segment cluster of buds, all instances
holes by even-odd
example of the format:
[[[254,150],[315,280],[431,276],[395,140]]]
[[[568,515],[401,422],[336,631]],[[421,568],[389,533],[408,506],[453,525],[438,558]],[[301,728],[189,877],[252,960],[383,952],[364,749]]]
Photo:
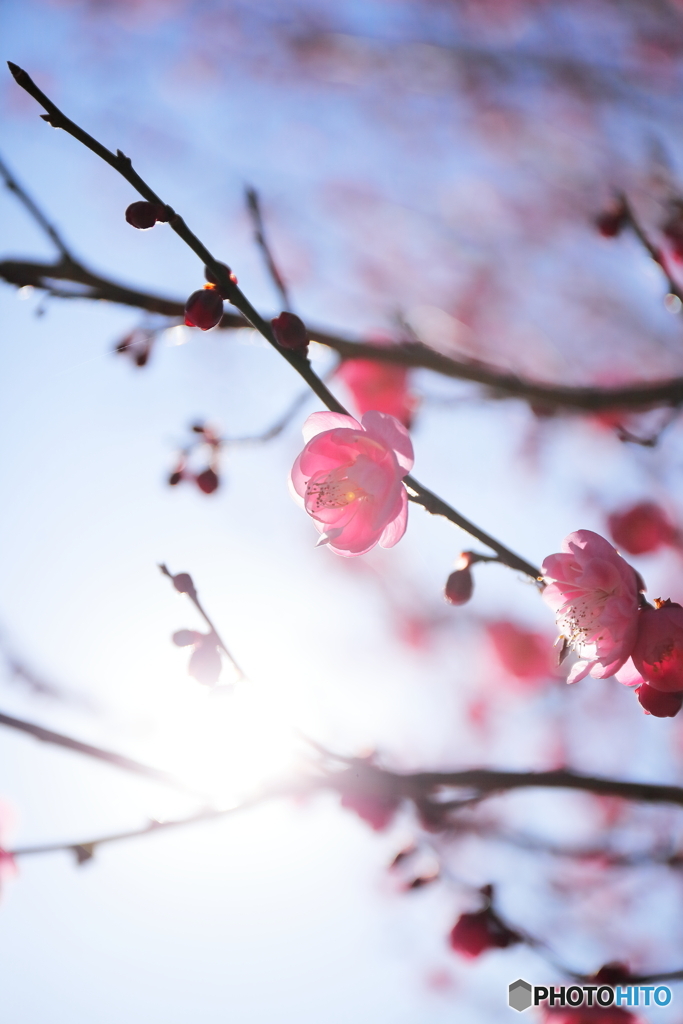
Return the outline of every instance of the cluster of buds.
[[[192,293],[187,300],[185,308],[185,325],[198,328],[203,331],[207,331],[217,326],[221,321],[223,314],[223,301],[229,298],[229,293],[226,288],[222,287],[218,278],[209,267],[204,267],[204,275],[207,282],[203,288]],[[227,277],[233,284],[237,285],[237,278],[226,264],[220,263]]]
[[[195,435],[193,441],[178,453],[176,464],[168,478],[169,486],[176,486],[183,481],[189,481],[199,488],[201,492],[208,495],[213,493],[220,487],[220,478],[218,474],[218,460],[222,442],[220,438],[211,427],[201,423],[197,423],[191,426],[191,432]],[[209,465],[205,468],[198,472],[193,471],[188,465],[191,454],[199,447],[207,448]]]

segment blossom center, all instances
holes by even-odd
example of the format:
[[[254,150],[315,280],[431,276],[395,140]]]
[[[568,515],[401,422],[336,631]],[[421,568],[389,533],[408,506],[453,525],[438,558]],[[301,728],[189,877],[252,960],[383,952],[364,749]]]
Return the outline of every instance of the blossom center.
[[[347,465],[335,469],[321,478],[309,480],[306,491],[306,498],[313,512],[324,509],[342,508],[359,499],[363,499],[368,496],[364,489],[350,475],[351,465]]]

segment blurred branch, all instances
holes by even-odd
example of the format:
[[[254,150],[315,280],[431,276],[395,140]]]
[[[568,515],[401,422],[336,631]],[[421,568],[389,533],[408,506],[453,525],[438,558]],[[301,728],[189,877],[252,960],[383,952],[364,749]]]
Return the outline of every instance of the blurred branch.
[[[284,310],[291,310],[290,299],[287,288],[276,264],[266,240],[259,197],[255,189],[247,187],[245,194],[248,210],[253,221],[255,239],[262,253],[269,274],[281,298]]]
[[[211,635],[217,646],[219,646],[233,666],[238,676],[238,680],[247,678],[245,674],[231,654],[199,600],[191,575],[184,573],[173,575],[162,562],[159,566],[160,571],[171,580],[176,590],[181,593],[185,593],[195,606],[209,627]]]
[[[126,756],[88,744],[29,722],[5,714],[0,712],[0,724],[32,736],[36,739],[46,743],[62,747],[106,763],[123,770],[164,784],[187,793],[196,793],[171,774],[139,762]]]
[[[65,262],[71,262],[73,258],[71,253],[63,239],[56,229],[49,221],[40,208],[14,177],[4,162],[0,158],[0,175],[4,180],[6,187],[13,193],[55,245],[60,252]]]
[[[165,207],[169,225],[211,271],[221,292],[243,315],[307,383],[314,392],[330,411],[348,415],[347,411],[313,370],[307,356],[278,345],[271,324],[262,318],[233,280],[228,268],[215,258],[173,209],[167,205],[133,169],[131,160],[119,150],[114,154],[68,118],[38,87],[24,70],[12,62],[7,64],[16,82],[44,107],[47,113],[40,116],[54,127],[65,130],[116,170],[148,201]],[[500,562],[527,575],[537,584],[540,579],[540,570],[480,529],[412,477],[406,475],[404,482],[411,501],[421,505],[431,514],[443,516],[495,551]]]
[[[622,206],[624,217],[624,223],[629,226],[652,259],[659,265],[666,279],[670,294],[675,295],[683,304],[683,292],[671,274],[661,250],[652,242],[637,218],[629,201],[624,193],[617,193],[617,200]]]
[[[534,381],[499,369],[486,363],[448,357],[419,342],[407,342],[390,346],[381,346],[360,342],[311,327],[308,332],[316,342],[335,351],[344,359],[364,359],[416,369],[426,369],[446,377],[483,385],[496,399],[519,399],[547,412],[596,413],[615,410],[629,412],[667,406],[677,409],[683,404],[683,377],[609,387],[569,386]],[[76,262],[41,263],[32,261],[0,260],[0,278],[17,287],[30,286],[40,289],[57,298],[105,301],[181,319],[184,315],[184,302],[133,289],[96,274]],[[224,329],[236,329],[251,326],[242,315],[226,312],[219,326]],[[77,291],[60,288],[54,283],[62,281],[82,285]]]

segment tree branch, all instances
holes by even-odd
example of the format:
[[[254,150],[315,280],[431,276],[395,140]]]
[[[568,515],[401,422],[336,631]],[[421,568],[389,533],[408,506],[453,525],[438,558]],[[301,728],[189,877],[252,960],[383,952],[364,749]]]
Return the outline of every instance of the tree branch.
[[[70,750],[109,764],[125,771],[144,777],[190,794],[206,796],[188,787],[173,775],[162,770],[146,765],[128,757],[72,738],[0,712],[0,724],[32,736],[38,740]]]
[[[39,102],[48,113],[42,117],[54,127],[65,130],[115,169],[148,201],[166,206],[170,226],[212,272],[223,294],[301,376],[329,410],[343,414],[349,414],[313,370],[306,356],[279,346],[270,323],[262,318],[231,278],[230,273],[223,263],[218,262],[178,215],[147,184],[133,169],[131,160],[119,150],[114,154],[68,118],[38,87],[26,72],[15,64],[8,62],[8,66],[17,83]],[[407,480],[411,499],[433,513],[443,516],[490,547],[491,538],[413,478]],[[494,548],[500,562],[529,575],[535,582],[539,581],[541,571],[497,541]]]
[[[248,187],[245,193],[248,210],[251,216],[254,227],[255,239],[262,253],[267,270],[281,298],[284,310],[290,310],[291,304],[287,288],[271,252],[266,239],[259,197],[255,189]]]

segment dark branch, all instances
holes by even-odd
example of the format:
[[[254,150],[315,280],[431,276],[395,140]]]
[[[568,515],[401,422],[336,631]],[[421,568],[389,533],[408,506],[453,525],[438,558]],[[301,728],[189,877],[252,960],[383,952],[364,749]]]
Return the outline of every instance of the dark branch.
[[[115,155],[64,115],[48,97],[40,90],[27,73],[12,62],[7,63],[17,83],[39,102],[48,113],[42,116],[53,126],[65,130],[115,169],[148,201],[166,206],[170,226],[212,272],[223,294],[301,376],[329,410],[343,414],[348,412],[313,370],[307,356],[279,346],[270,323],[262,318],[231,278],[229,270],[215,258],[187,226],[180,216],[158,196],[134,170],[130,159],[118,150]],[[414,479],[410,478],[405,482],[411,492],[411,499],[432,513],[443,516],[490,547],[492,539]],[[502,563],[527,574],[535,581],[539,581],[540,571],[497,541],[493,547]]]
[[[61,236],[36,203],[14,177],[4,162],[0,158],[0,175],[4,179],[6,187],[12,192],[28,211],[41,228],[48,236],[62,255],[64,261],[69,262],[73,260],[72,254]]]

